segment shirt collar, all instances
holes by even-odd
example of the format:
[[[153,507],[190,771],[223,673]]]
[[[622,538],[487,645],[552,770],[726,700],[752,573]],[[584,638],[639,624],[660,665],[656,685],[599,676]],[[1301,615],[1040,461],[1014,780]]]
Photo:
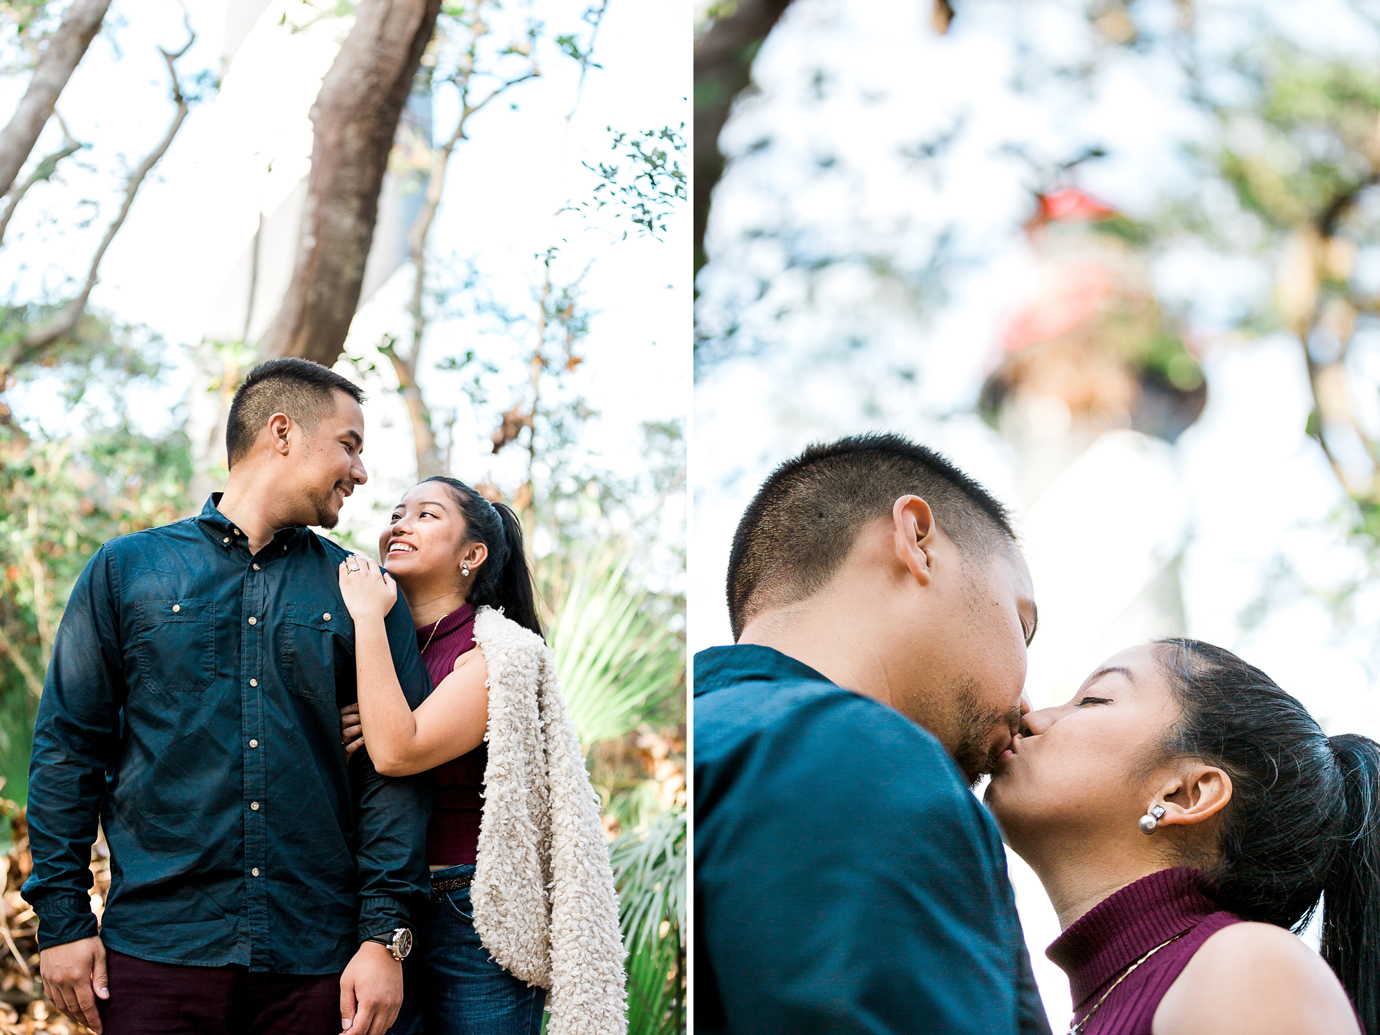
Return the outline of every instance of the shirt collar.
[[[800,679],[825,683],[830,686],[837,685],[816,670],[772,648],[754,644],[738,644],[731,646],[710,648],[696,654],[694,658],[694,695],[698,697],[705,693],[750,680],[775,681],[783,678]]]
[[[197,519],[204,531],[218,544],[227,548],[238,543],[247,545],[247,535],[218,509],[219,502],[223,498],[224,492],[212,492]],[[278,530],[271,539],[271,544],[289,548],[297,543],[306,530],[305,526],[295,525]]]

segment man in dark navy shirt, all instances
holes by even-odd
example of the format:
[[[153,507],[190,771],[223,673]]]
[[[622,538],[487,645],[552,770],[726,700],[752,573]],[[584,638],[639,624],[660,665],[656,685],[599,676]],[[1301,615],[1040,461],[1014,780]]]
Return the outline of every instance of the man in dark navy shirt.
[[[108,1035],[188,1032],[305,1033],[382,1035],[395,1018],[402,994],[401,958],[410,944],[409,900],[428,889],[424,849],[430,790],[423,778],[385,779],[362,753],[349,764],[339,738],[339,706],[356,699],[352,625],[338,589],[338,566],[348,553],[302,526],[334,527],[344,500],[364,480],[362,394],[352,383],[317,364],[286,358],[255,367],[237,392],[226,425],[230,480],[197,517],[112,540],[97,552],[74,586],[54,647],[35,730],[28,805],[33,871],[23,890],[38,915],[44,992],[62,1009]],[[407,607],[399,601],[386,619],[394,666],[414,708],[430,690]],[[112,883],[99,932],[88,901],[90,848],[100,822],[111,849]]]
[[[1037,623],[1031,581],[1004,510],[987,492],[937,454],[895,435],[866,435],[812,448],[772,473],[739,524],[730,559],[727,596],[736,645],[700,652],[694,667],[695,951],[695,1031],[739,1035],[886,1033],[994,1035],[1050,1031],[1029,966],[997,826],[967,788],[1006,750],[1021,721],[1027,645]]]

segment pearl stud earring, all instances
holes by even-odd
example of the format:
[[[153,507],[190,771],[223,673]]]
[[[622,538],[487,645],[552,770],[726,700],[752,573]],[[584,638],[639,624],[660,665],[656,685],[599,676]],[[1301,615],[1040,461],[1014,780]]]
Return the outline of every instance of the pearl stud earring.
[[[467,562],[462,562],[462,576],[467,577],[469,573],[469,566]]]
[[[1138,823],[1139,828],[1144,834],[1149,835],[1153,834],[1157,828],[1159,821],[1165,813],[1164,807],[1157,804],[1150,807],[1147,813],[1139,818]]]

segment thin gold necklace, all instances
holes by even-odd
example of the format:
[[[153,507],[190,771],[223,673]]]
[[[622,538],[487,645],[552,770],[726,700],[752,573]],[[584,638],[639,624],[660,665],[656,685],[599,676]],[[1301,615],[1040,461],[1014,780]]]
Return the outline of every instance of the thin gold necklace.
[[[1103,995],[1081,1021],[1073,1020],[1070,1025],[1068,1035],[1082,1035],[1092,1017],[1120,983],[1142,964],[1157,952],[1188,932],[1181,932],[1152,949],[1130,965]]]
[[[426,642],[419,652],[420,654],[424,654],[425,651],[430,644],[441,624],[445,619],[444,617],[437,621],[433,627],[431,634],[428,637]]]

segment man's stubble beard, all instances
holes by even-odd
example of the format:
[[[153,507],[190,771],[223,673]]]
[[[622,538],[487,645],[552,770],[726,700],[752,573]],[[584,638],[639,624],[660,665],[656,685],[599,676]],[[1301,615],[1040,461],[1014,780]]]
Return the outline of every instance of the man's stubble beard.
[[[1019,728],[1021,713],[1018,705],[1006,712],[985,707],[980,703],[977,682],[969,675],[954,680],[950,691],[955,710],[954,715],[955,740],[952,755],[972,787],[983,775],[991,771],[997,760],[991,745],[991,737],[994,729],[1004,727],[1013,731]]]

